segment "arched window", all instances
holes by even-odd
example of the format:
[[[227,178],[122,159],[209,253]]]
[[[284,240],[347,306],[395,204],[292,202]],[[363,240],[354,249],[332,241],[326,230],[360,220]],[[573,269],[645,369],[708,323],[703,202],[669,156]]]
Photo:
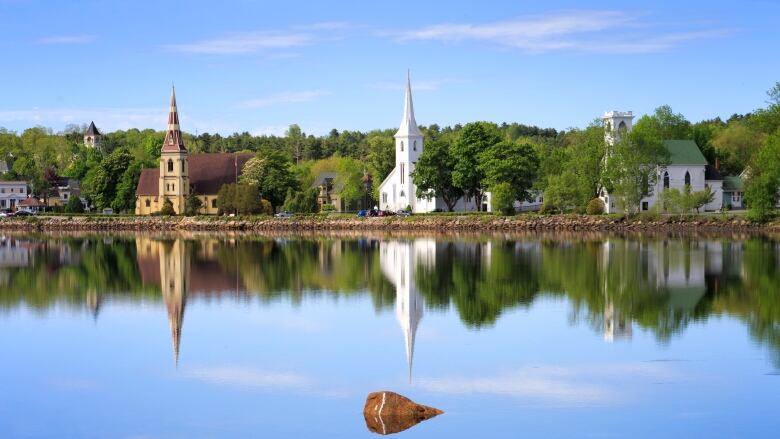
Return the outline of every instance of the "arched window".
[[[402,140],[400,143],[400,151],[403,152],[404,150],[404,143]]]
[[[173,172],[174,168],[173,160],[169,159],[167,164],[167,168],[168,172]]]
[[[417,151],[417,141],[415,140],[413,144],[413,150],[416,151]]]
[[[185,171],[185,162],[183,161],[181,161],[181,169],[182,175]]]
[[[690,186],[691,182],[690,172],[686,171],[685,178],[685,185]]]
[[[618,127],[618,130],[625,130],[627,129],[627,125],[626,125],[625,121],[621,121]]]
[[[670,180],[668,172],[665,172],[663,178],[663,186],[666,190],[667,189],[670,187]]]

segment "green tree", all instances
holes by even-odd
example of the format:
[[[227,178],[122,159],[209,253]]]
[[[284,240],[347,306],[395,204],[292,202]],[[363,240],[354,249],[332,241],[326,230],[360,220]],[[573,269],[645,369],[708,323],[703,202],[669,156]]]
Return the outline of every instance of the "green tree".
[[[290,161],[284,154],[276,150],[267,149],[259,154],[257,158],[263,163],[255,165],[248,170],[245,168],[241,176],[241,182],[257,187],[262,197],[270,202],[275,209],[283,204],[286,195],[289,188],[299,189],[299,183],[292,170]],[[253,170],[259,168],[260,172],[254,173]]]
[[[237,214],[236,199],[236,184],[225,184],[220,189],[218,193],[217,204],[219,214]]]
[[[530,201],[533,197],[530,191],[536,178],[539,164],[534,148],[530,143],[523,141],[503,141],[490,146],[478,155],[478,167],[483,176],[481,187],[492,187],[502,183],[509,183],[512,194],[516,200],[525,200]]]
[[[451,154],[450,146],[444,139],[437,139],[426,145],[416,164],[411,176],[416,187],[416,197],[421,198],[429,198],[433,196],[441,197],[447,206],[448,211],[452,211],[456,203],[463,195],[463,190],[455,185],[453,181],[454,168],[456,161]]]
[[[656,109],[652,118],[657,121],[662,140],[668,140],[689,139],[691,136],[691,123],[681,114],[675,114],[670,106],[664,105]]]
[[[718,129],[713,138],[712,143],[719,159],[720,159],[723,172],[730,174],[738,174],[746,167],[765,141],[766,136],[746,123],[741,121],[733,121],[725,127]]]
[[[84,213],[84,207],[79,197],[75,196],[71,196],[65,206],[63,210],[67,213],[73,213],[77,214]]]
[[[490,188],[491,194],[491,205],[494,212],[504,215],[513,215],[515,212],[514,203],[516,199],[514,191],[509,183],[504,182],[496,184]]]
[[[199,212],[203,205],[202,201],[194,189],[191,189],[185,200],[185,215],[190,216],[196,216]]]
[[[577,184],[577,177],[571,170],[567,170],[559,175],[549,177],[548,185],[544,193],[544,202],[545,206],[550,206],[561,212],[565,212],[582,204],[581,191]]]
[[[489,122],[473,122],[464,126],[460,132],[457,139],[453,145],[451,154],[455,161],[452,179],[455,186],[461,189],[465,194],[474,199],[478,210],[481,210],[484,188],[483,184],[485,179],[484,166],[480,166],[480,153],[501,142],[502,136],[496,125]]]

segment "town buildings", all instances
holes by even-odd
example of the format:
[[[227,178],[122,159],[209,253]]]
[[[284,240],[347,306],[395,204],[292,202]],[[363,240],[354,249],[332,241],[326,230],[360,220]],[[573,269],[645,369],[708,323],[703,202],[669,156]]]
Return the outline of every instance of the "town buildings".
[[[175,212],[179,214],[184,213],[187,196],[193,191],[201,201],[200,214],[218,214],[217,194],[223,185],[237,182],[245,164],[254,155],[225,153],[205,154],[189,154],[185,146],[180,126],[176,100],[175,89],[172,89],[167,130],[162,147],[159,168],[142,169],[136,191],[136,201],[135,214],[140,215],[149,215],[161,210],[166,199],[171,201]]]
[[[28,196],[27,182],[23,181],[0,181],[0,210],[16,210],[20,203],[26,200]]]

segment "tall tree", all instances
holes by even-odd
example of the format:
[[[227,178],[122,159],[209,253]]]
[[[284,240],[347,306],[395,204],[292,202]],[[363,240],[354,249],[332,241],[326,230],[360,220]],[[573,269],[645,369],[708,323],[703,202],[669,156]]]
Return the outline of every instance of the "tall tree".
[[[463,191],[453,183],[455,160],[450,151],[450,144],[441,138],[428,143],[422,152],[411,176],[416,187],[416,197],[421,198],[428,198],[434,195],[441,198],[447,206],[448,211],[452,211],[458,201],[463,195]]]
[[[489,188],[502,183],[508,183],[514,199],[523,201],[532,199],[531,189],[536,179],[539,162],[533,146],[529,143],[524,141],[503,141],[490,146],[478,155],[478,169],[484,176],[480,186]]]
[[[481,210],[484,190],[483,182],[485,178],[484,167],[479,166],[479,154],[502,141],[502,136],[496,125],[489,122],[473,122],[464,126],[460,132],[456,141],[452,146],[452,155],[455,160],[453,175],[453,184],[473,199],[476,204],[477,210]]]

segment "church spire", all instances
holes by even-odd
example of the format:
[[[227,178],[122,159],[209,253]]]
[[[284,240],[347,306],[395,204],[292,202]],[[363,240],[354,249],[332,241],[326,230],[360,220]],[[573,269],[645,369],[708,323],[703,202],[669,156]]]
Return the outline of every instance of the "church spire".
[[[186,151],[183,140],[180,128],[175,93],[175,87],[172,86],[171,98],[169,112],[167,129],[165,138],[162,149],[162,152],[177,152]]]
[[[394,135],[397,137],[422,136],[422,135],[418,128],[416,120],[415,120],[410,77],[410,73],[408,70],[407,75],[407,81],[405,95],[404,113],[398,132]]]

